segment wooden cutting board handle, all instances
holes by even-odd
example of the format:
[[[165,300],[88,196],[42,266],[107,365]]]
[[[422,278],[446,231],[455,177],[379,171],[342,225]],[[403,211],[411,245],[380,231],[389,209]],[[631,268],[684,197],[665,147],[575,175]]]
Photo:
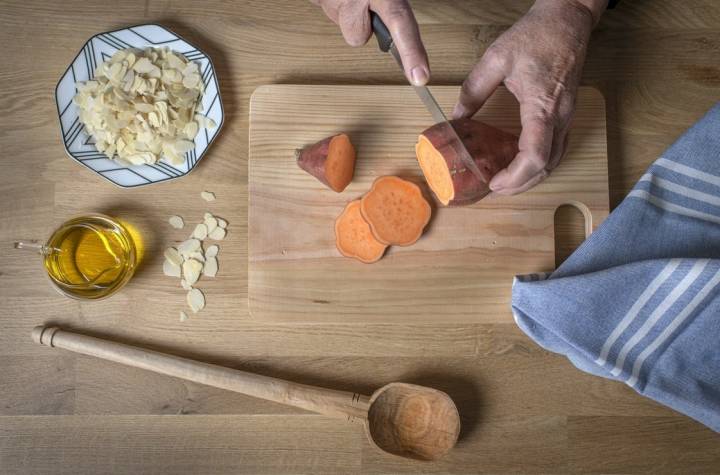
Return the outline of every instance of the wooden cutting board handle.
[[[362,422],[368,418],[369,397],[355,393],[309,386],[188,359],[62,330],[56,327],[38,326],[33,329],[32,338],[34,342],[44,345],[63,349],[195,382],[236,392],[330,416],[346,418],[351,421]]]

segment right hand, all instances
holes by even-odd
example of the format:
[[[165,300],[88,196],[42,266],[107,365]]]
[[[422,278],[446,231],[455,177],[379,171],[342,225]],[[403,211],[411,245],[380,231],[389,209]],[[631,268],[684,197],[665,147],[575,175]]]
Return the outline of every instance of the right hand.
[[[346,42],[352,46],[360,46],[366,44],[372,34],[370,11],[375,12],[383,21],[388,28],[402,60],[405,74],[409,82],[414,85],[424,85],[428,82],[430,75],[427,53],[421,40],[418,26],[410,6],[406,0],[310,0],[315,4],[321,6],[326,15],[339,26]]]

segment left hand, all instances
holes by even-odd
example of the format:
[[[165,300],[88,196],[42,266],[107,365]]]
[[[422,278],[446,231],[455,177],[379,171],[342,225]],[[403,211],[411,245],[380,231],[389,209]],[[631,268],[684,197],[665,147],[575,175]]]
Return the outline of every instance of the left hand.
[[[538,184],[558,165],[566,149],[568,132],[575,107],[575,101],[590,34],[600,10],[595,11],[582,0],[538,0],[525,16],[503,34],[490,46],[464,82],[453,116],[457,118],[473,116],[502,82],[519,101],[522,130],[519,140],[519,152],[508,167],[497,173],[490,183],[491,190],[499,194],[518,194]]]

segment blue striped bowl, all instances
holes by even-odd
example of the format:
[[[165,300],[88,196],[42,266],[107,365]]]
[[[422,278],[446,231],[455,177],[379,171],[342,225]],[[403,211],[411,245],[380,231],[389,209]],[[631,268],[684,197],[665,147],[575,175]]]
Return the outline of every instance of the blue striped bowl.
[[[63,142],[68,155],[77,162],[120,187],[129,188],[175,179],[187,175],[203,157],[224,123],[224,114],[215,69],[209,56],[174,33],[159,25],[146,24],[98,34],[89,39],[67,69],[57,84],[55,94]],[[217,124],[217,128],[210,130],[201,128],[195,139],[195,148],[186,153],[184,163],[178,167],[162,160],[153,165],[125,166],[108,158],[97,150],[92,139],[79,121],[77,107],[72,100],[76,92],[75,82],[92,79],[97,65],[111,57],[117,50],[130,48],[167,47],[174,51],[184,54],[186,58],[198,64],[205,84],[205,92],[202,99],[203,113]]]

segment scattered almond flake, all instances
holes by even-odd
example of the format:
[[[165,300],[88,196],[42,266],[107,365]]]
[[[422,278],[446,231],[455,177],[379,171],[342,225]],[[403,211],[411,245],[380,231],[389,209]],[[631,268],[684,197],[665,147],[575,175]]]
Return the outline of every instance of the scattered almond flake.
[[[191,286],[197,282],[203,269],[203,264],[197,260],[191,259],[187,259],[183,264],[182,269],[182,273],[185,279],[187,284]]]
[[[213,244],[214,245],[209,246],[205,253],[206,258],[215,257],[217,256],[219,251],[219,247],[218,246]]]
[[[200,249],[201,245],[200,241],[196,239],[192,238],[183,242],[177,246],[177,250],[182,256],[186,257],[190,254]]]
[[[221,227],[216,227],[209,235],[210,238],[214,240],[222,240],[224,239],[226,234],[226,230],[225,229]]]
[[[184,226],[184,222],[182,218],[183,217],[178,216],[174,215],[176,216],[172,216],[169,218],[169,222],[172,227],[176,229],[182,229]]]
[[[163,264],[163,272],[166,276],[173,277],[181,277],[181,268],[173,263],[171,260],[166,259]]]
[[[193,312],[193,313],[197,313],[204,308],[205,304],[205,298],[203,294],[199,289],[194,288],[188,292],[186,299],[188,304]]]
[[[202,263],[204,263],[206,259],[201,250],[191,253],[188,257],[188,259],[194,259]]]
[[[202,199],[203,199],[208,202],[212,202],[216,199],[215,194],[212,192],[206,191],[202,191],[200,195]]]
[[[208,236],[208,228],[206,225],[201,223],[201,224],[196,225],[196,226],[193,232],[192,237],[202,241],[203,240]]]
[[[228,224],[227,221],[221,218],[216,218],[218,223],[218,226],[224,229],[226,228]]]
[[[73,100],[78,107],[79,119],[93,137],[98,151],[123,163],[135,165],[152,164],[162,159],[176,166],[185,162],[183,154],[194,147],[193,141],[200,128],[216,127],[214,122],[198,113],[202,108],[202,98],[204,87],[198,64],[188,60],[185,56],[165,48],[128,48],[117,52],[95,69],[94,79],[76,84],[78,91]]]
[[[192,286],[188,284],[186,280],[184,278],[182,279],[181,280],[181,287],[185,290],[191,290],[192,288]]]
[[[217,273],[218,269],[218,262],[216,257],[209,257],[206,261],[203,270],[203,275],[210,277],[215,277]]]
[[[164,257],[173,264],[179,268],[183,264],[183,259],[179,252],[175,248],[171,247],[164,250]]]
[[[207,212],[206,215],[204,222],[205,227],[206,226],[208,234],[214,230],[218,225],[218,221],[215,217],[211,215],[207,216]]]
[[[180,311],[180,318],[179,318],[181,322],[187,321],[189,317],[188,316],[185,311]]]

